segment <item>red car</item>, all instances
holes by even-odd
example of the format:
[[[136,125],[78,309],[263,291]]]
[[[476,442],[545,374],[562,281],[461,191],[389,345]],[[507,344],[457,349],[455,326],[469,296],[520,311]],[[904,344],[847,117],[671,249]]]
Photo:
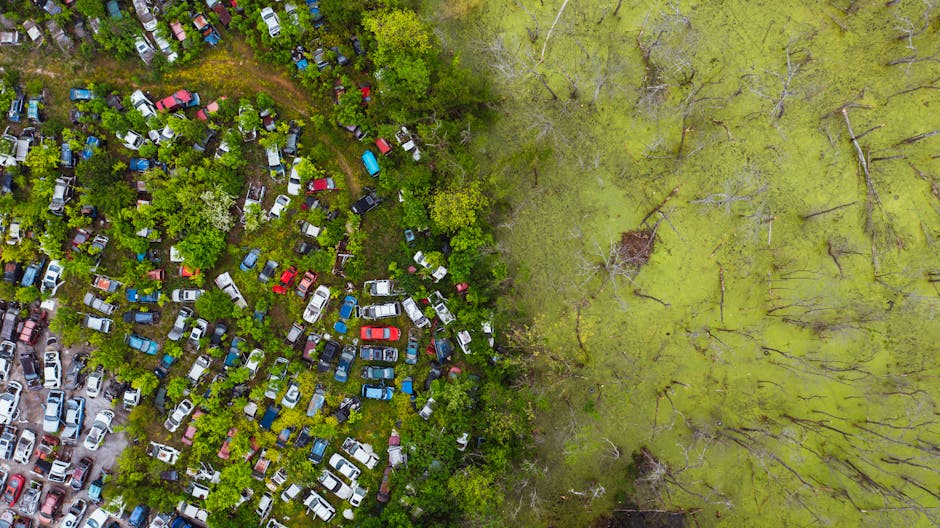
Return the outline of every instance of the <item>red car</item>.
[[[12,507],[19,498],[25,486],[26,479],[23,475],[15,474],[10,477],[2,496],[1,500]]]
[[[203,121],[208,120],[209,116],[218,112],[220,108],[220,102],[226,99],[224,96],[209,104],[204,108],[199,110],[196,115],[197,118]]]
[[[42,331],[42,328],[39,321],[33,318],[31,318],[24,323],[21,333],[18,338],[19,342],[32,346],[36,345]]]
[[[39,512],[39,519],[42,524],[51,524],[60,513],[61,506],[65,496],[65,489],[56,486],[51,488],[46,495]]]
[[[180,89],[172,95],[156,102],[156,108],[160,111],[167,111],[172,112],[184,107],[189,107],[198,104],[198,99],[188,90],[184,89]]]
[[[396,341],[400,339],[401,335],[400,329],[396,327],[383,327],[365,326],[361,328],[361,340],[379,340]]]
[[[272,289],[273,292],[279,294],[285,294],[292,286],[296,278],[298,272],[295,266],[292,266],[283,272],[279,280],[279,284],[274,285]]]
[[[195,436],[197,431],[197,420],[206,413],[200,409],[197,409],[193,415],[192,420],[186,430],[182,438],[182,442],[187,445],[192,446],[194,441]]]
[[[308,271],[303,276],[295,291],[297,295],[304,299],[309,293],[310,288],[315,284],[318,278],[318,274]]]
[[[237,428],[231,428],[228,432],[226,437],[220,449],[217,454],[220,459],[227,460],[230,458],[231,452],[231,443],[234,437],[237,432]]]
[[[336,186],[334,180],[328,177],[326,178],[320,178],[312,180],[308,185],[308,193],[313,193],[323,191],[335,190]]]

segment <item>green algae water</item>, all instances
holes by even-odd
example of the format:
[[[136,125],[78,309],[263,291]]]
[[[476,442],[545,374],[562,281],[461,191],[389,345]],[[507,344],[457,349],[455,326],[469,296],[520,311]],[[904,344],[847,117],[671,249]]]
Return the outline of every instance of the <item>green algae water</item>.
[[[688,526],[932,526],[940,524],[940,421],[938,417],[940,337],[940,113],[940,22],[931,2],[636,2],[479,0],[427,9],[446,47],[489,79],[500,100],[492,127],[471,132],[482,169],[506,205],[494,215],[499,241],[513,278],[512,302],[531,318],[515,332],[515,343],[527,350],[539,399],[534,450],[507,488],[503,522],[519,526],[587,526],[601,518],[669,520],[668,512],[683,512]],[[636,268],[618,244],[624,232],[642,229],[656,232],[648,262]]]

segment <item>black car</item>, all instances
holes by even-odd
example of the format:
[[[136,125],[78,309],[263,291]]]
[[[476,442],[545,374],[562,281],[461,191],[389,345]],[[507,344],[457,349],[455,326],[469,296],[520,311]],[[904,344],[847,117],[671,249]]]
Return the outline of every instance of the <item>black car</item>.
[[[324,348],[320,354],[317,368],[318,372],[328,372],[332,367],[332,363],[341,349],[341,345],[337,342],[332,340],[328,340],[325,345]]]
[[[109,379],[109,384],[104,393],[105,400],[113,400],[120,397],[123,397],[125,391],[130,387],[129,383],[121,381],[113,377]]]
[[[291,156],[296,156],[297,154],[299,139],[301,132],[301,127],[292,120],[289,125],[289,128],[286,140],[286,144],[283,150],[283,154]]]
[[[210,336],[210,346],[215,347],[220,347],[223,339],[227,332],[227,326],[220,321],[216,321],[214,327],[212,334]]]
[[[429,391],[433,381],[440,378],[442,374],[442,366],[437,360],[432,360],[431,365],[428,376],[425,383],[425,391]]]
[[[344,398],[339,407],[333,414],[332,416],[337,419],[338,423],[341,424],[348,420],[352,411],[357,410],[361,408],[361,402],[359,398],[355,396]]]
[[[147,312],[133,309],[123,313],[123,319],[125,323],[133,323],[150,325],[158,323],[160,319],[160,312]]]
[[[276,271],[278,266],[277,262],[273,260],[268,260],[259,275],[258,280],[263,283],[267,282],[272,278]]]
[[[361,215],[377,207],[381,201],[371,189],[370,192],[352,204],[351,209],[355,214]]]
[[[20,361],[27,387],[28,390],[40,390],[42,387],[42,382],[40,374],[40,367],[36,359],[31,351],[23,351],[20,355]]]
[[[9,262],[4,265],[4,269],[3,280],[10,283],[17,283],[21,280],[22,276],[22,265],[18,262]]]
[[[294,447],[299,448],[305,448],[309,444],[313,437],[310,434],[310,425],[303,427],[300,431],[298,436],[294,442]]]
[[[364,56],[365,52],[358,35],[355,35],[349,39],[356,54],[360,56]]]
[[[82,372],[85,366],[87,358],[87,355],[81,354],[73,357],[65,373],[64,381],[66,390],[76,390],[84,381],[86,376]]]

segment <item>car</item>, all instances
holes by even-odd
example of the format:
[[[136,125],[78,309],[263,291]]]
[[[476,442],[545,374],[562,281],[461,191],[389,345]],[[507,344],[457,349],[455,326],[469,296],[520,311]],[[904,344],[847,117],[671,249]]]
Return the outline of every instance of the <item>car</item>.
[[[210,368],[212,361],[210,357],[205,355],[199,355],[194,362],[187,376],[190,382],[193,386],[197,385],[206,371]]]
[[[385,470],[380,485],[379,491],[377,495],[377,501],[381,503],[388,503],[390,499],[390,490],[391,474],[393,470],[392,466],[388,465]]]
[[[336,190],[337,187],[332,177],[324,177],[311,180],[308,185],[308,193],[314,193],[318,192]]]
[[[255,513],[258,515],[262,522],[265,520],[270,513],[273,506],[274,502],[273,496],[269,493],[265,493],[260,499],[257,507]]]
[[[374,320],[386,318],[393,318],[401,315],[401,305],[397,302],[386,303],[369,305],[361,307],[359,311],[359,316],[364,319],[369,320]]]
[[[255,375],[258,374],[258,369],[261,365],[261,362],[264,361],[264,350],[257,348],[248,353],[248,361],[245,362],[245,368],[248,369],[248,373],[249,379],[254,379]]]
[[[296,381],[292,381],[289,385],[284,395],[281,400],[281,405],[287,408],[291,409],[295,408],[301,398],[300,386]]]
[[[145,312],[135,308],[124,312],[123,318],[125,323],[151,325],[156,324],[160,322],[160,312]]]
[[[357,299],[351,295],[347,295],[344,299],[343,305],[340,307],[339,314],[340,319],[344,321],[348,320],[354,313],[358,303]]]
[[[44,377],[43,388],[56,389],[61,386],[62,370],[59,350],[47,350],[43,355],[43,373]]]
[[[79,491],[84,488],[86,482],[91,472],[91,469],[93,465],[93,459],[87,456],[81,458],[72,473],[71,478],[69,481],[69,487],[75,491]]]
[[[303,275],[295,290],[296,294],[303,299],[305,299],[309,293],[310,289],[315,284],[319,277],[317,273],[310,271],[306,271]]]
[[[140,57],[145,63],[149,64],[155,51],[149,42],[142,36],[138,36],[134,42],[135,49]]]
[[[258,260],[260,253],[260,249],[254,248],[248,252],[242,260],[239,267],[241,271],[248,271],[254,268]]]
[[[335,515],[336,511],[334,507],[327,502],[324,498],[314,491],[312,489],[304,501],[306,508],[318,518],[324,522],[329,522]]]
[[[279,283],[273,286],[272,291],[277,294],[285,294],[292,287],[298,272],[296,266],[292,266],[282,272],[279,281]]]
[[[29,429],[24,428],[20,434],[19,440],[17,441],[13,456],[13,461],[22,464],[28,464],[32,456],[36,438],[36,434]]]
[[[78,528],[79,524],[87,511],[88,505],[87,501],[84,499],[78,498],[73,501],[59,525],[60,528]]]
[[[405,363],[409,365],[413,365],[417,363],[418,359],[419,348],[418,331],[413,327],[409,332],[406,348]]]
[[[318,372],[328,372],[332,367],[332,362],[340,351],[341,345],[337,342],[332,340],[328,340],[319,356],[317,368]]]
[[[100,393],[103,386],[104,378],[104,371],[99,368],[88,375],[86,382],[85,395],[90,398],[96,398]]]
[[[196,301],[205,291],[201,289],[189,288],[184,288],[182,289],[174,289],[171,293],[171,300],[174,302],[182,302],[191,303]]]
[[[7,460],[13,456],[17,441],[18,431],[17,427],[8,424],[3,430],[2,434],[0,434],[0,459]]]
[[[220,459],[227,460],[231,457],[231,443],[237,433],[237,428],[232,427],[234,428],[230,428],[225,439],[222,444],[217,454]]]
[[[355,481],[361,473],[360,469],[347,459],[338,453],[334,453],[328,463],[342,475],[351,481]]]
[[[381,385],[375,385],[363,384],[361,390],[361,394],[364,398],[379,400],[391,400],[394,394],[394,388]]]
[[[379,297],[392,297],[404,295],[404,290],[400,289],[395,281],[386,279],[379,280],[370,280],[364,282],[363,288],[370,296]]]
[[[368,489],[360,486],[356,483],[353,483],[353,492],[352,496],[348,500],[349,504],[354,507],[360,507],[362,500],[364,500],[368,493]]]
[[[329,441],[320,437],[315,437],[313,443],[307,457],[309,461],[315,464],[319,464],[322,460],[329,445]]]
[[[53,434],[57,433],[61,424],[63,412],[65,407],[65,393],[60,390],[49,390],[44,407],[43,432]]]
[[[369,380],[389,380],[395,378],[394,368],[390,367],[367,366],[362,369],[362,377]]]
[[[338,382],[345,383],[348,379],[350,370],[356,357],[356,348],[352,345],[347,345],[343,350],[340,357],[338,366],[334,375],[334,380]]]
[[[297,157],[293,160],[291,170],[288,177],[287,191],[288,195],[297,196],[301,194],[302,186],[302,182],[298,170],[298,164],[305,162],[304,158]],[[290,154],[285,147],[284,154]]]
[[[270,368],[269,371],[269,379],[267,387],[264,393],[265,397],[271,399],[275,399],[280,390],[281,385],[281,381],[287,373],[288,360],[282,357],[278,357]]]
[[[156,355],[159,350],[159,344],[155,341],[133,333],[125,336],[125,343],[131,348],[149,355]]]
[[[268,214],[269,219],[279,219],[285,210],[290,204],[290,197],[286,195],[278,195]]]
[[[25,488],[26,480],[24,476],[19,474],[13,474],[7,481],[4,491],[0,500],[12,507],[18,500],[24,488]]]
[[[258,280],[263,283],[267,283],[273,276],[278,266],[278,262],[273,260],[268,260],[260,273],[259,272]]]
[[[210,340],[209,342],[211,346],[218,347],[222,346],[222,342],[226,335],[228,330],[227,326],[221,321],[216,321],[213,327],[213,330],[210,336]]]
[[[173,112],[182,108],[187,108],[199,106],[200,102],[199,95],[186,89],[180,89],[173,94],[157,102],[156,105],[157,110],[162,111]]]
[[[269,36],[273,38],[277,37],[280,33],[280,24],[278,16],[271,7],[266,7],[260,10],[261,17],[267,27]]]
[[[124,146],[130,150],[138,151],[143,146],[146,139],[142,134],[132,130],[128,130],[123,136],[119,135],[118,138],[122,141]]]
[[[167,337],[172,341],[178,341],[184,334],[186,330],[188,320],[194,316],[193,312],[190,308],[182,307],[179,311],[172,328]]]
[[[74,397],[67,400],[65,405],[64,420],[64,427],[62,433],[62,438],[77,440],[80,436],[84,420],[85,406],[85,402],[84,398],[78,397]]]
[[[83,446],[90,451],[97,451],[103,443],[107,434],[110,430],[111,425],[115,416],[114,412],[108,409],[105,409],[98,412],[92,425],[86,437]]]
[[[141,90],[135,90],[130,97],[130,101],[133,107],[146,119],[155,116],[157,112],[154,105]]]
[[[405,313],[418,328],[426,328],[431,326],[431,322],[418,307],[418,304],[410,296],[401,302],[401,306],[405,309]]]
[[[352,489],[333,473],[325,469],[317,479],[320,484],[339,498],[343,500],[348,499],[352,494]]]
[[[193,346],[197,352],[201,347],[201,339],[203,339],[208,328],[209,324],[207,320],[200,318],[194,324],[188,340],[189,344]]]
[[[48,265],[41,283],[40,289],[41,293],[50,293],[51,296],[55,296],[57,290],[62,282],[61,278],[63,271],[62,264],[57,260],[53,260]]]
[[[99,508],[85,521],[84,528],[105,528],[105,526],[110,517],[109,513],[104,508]]]
[[[148,293],[144,293],[136,289],[128,289],[126,292],[126,297],[128,302],[153,304],[158,302],[162,293],[158,290]]]
[[[363,196],[353,203],[351,207],[352,212],[356,214],[361,215],[374,209],[381,203],[381,201],[374,192],[370,191],[369,193]]]
[[[4,383],[9,380],[11,371],[14,361],[14,357],[16,349],[16,344],[8,340],[3,340],[0,344],[0,383]]]
[[[197,420],[206,413],[200,409],[197,409],[194,414],[181,440],[186,445],[192,446],[197,432]]]
[[[23,388],[22,384],[17,381],[10,381],[7,386],[0,395],[0,425],[9,425],[19,412],[18,408],[21,394]]]
[[[349,455],[356,461],[362,464],[368,469],[374,469],[379,460],[378,456],[369,448],[355,439],[347,436],[340,448]]]
[[[431,396],[419,412],[419,416],[423,419],[427,421],[430,417],[434,411],[436,400]]]
[[[401,336],[401,332],[399,328],[389,326],[385,327],[365,326],[360,329],[360,338],[363,340],[378,340],[395,341],[399,340]]]
[[[170,465],[175,465],[181,454],[179,450],[171,446],[150,441],[148,455],[160,461]]]
[[[227,98],[223,96],[210,103],[203,108],[197,112],[196,116],[199,120],[206,121],[208,120],[210,116],[216,113],[220,110],[220,106],[221,102]]]
[[[179,402],[165,422],[164,427],[171,433],[175,432],[179,427],[183,419],[187,417],[194,409],[193,403],[188,399],[184,399]]]
[[[317,322],[321,316],[325,307],[330,299],[331,293],[330,289],[324,285],[320,285],[314,292],[303,313],[303,319],[307,322],[312,324]]]

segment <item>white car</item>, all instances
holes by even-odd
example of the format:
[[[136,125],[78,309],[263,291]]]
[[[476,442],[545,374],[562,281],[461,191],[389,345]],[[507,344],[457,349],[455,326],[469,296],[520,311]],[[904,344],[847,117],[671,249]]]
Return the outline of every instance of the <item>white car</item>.
[[[285,358],[279,356],[269,370],[269,379],[268,384],[264,393],[265,397],[274,400],[279,392],[281,385],[281,381],[287,373],[287,368],[289,361]]]
[[[250,379],[253,379],[257,373],[261,363],[266,355],[262,349],[255,348],[250,354],[246,363],[245,366],[249,371]]]
[[[186,330],[187,320],[193,316],[193,311],[183,306],[180,310],[168,335],[168,339],[172,341],[177,341],[182,337]]]
[[[208,321],[200,318],[195,323],[189,337],[189,343],[198,351],[201,346],[200,340],[204,337],[209,325]]]
[[[188,289],[175,289],[171,291],[171,300],[174,302],[195,302],[205,291],[201,289],[186,288]]]
[[[343,500],[350,498],[352,495],[352,488],[346,484],[337,476],[328,470],[323,470],[322,474],[317,479],[320,484],[339,498]]]
[[[298,165],[304,161],[302,157],[298,157],[293,160],[291,169],[288,180],[287,189],[288,195],[297,196],[301,194],[302,188],[302,183],[298,171]]]
[[[178,404],[171,414],[164,423],[164,427],[171,433],[175,432],[180,426],[181,422],[192,412],[194,407],[192,402],[188,399],[184,399],[178,403]]]
[[[84,447],[91,451],[97,451],[103,443],[107,434],[109,431],[115,415],[113,411],[106,409],[98,412],[92,425],[84,441]]]
[[[43,355],[43,367],[44,380],[43,387],[50,389],[58,389],[61,385],[61,372],[62,374],[60,355],[58,351],[54,350],[47,350]]]
[[[338,453],[334,453],[329,460],[329,464],[350,481],[355,481],[361,473],[360,469],[347,459]]]
[[[154,442],[150,442],[150,448],[148,452],[150,456],[168,464],[173,465],[177,462],[181,454],[179,450],[171,446]]]
[[[12,341],[4,340],[0,345],[0,383],[6,382],[9,378],[10,373],[14,360],[16,345]]]
[[[371,449],[370,445],[367,449],[367,445],[362,443],[351,437],[347,437],[340,448],[355,460],[363,464],[369,469],[374,469],[379,461],[378,457]]]
[[[368,493],[368,489],[360,486],[354,483],[355,486],[352,495],[349,499],[349,503],[354,507],[359,507],[362,501],[366,497]]]
[[[303,314],[303,319],[309,323],[316,323],[320,317],[326,305],[330,299],[331,293],[330,289],[326,285],[321,285],[316,289],[306,307]]]
[[[22,464],[28,464],[31,458],[35,444],[36,436],[30,429],[24,429],[22,431],[13,456],[13,461]]]
[[[279,19],[274,11],[271,7],[265,7],[259,12],[268,29],[269,36],[273,38],[278,36],[280,32],[280,26]]]
[[[80,522],[87,510],[88,504],[86,500],[82,499],[75,499],[69,507],[66,514],[60,522],[59,527],[62,528],[77,528]]]
[[[202,377],[211,365],[211,358],[205,355],[200,355],[194,362],[187,376],[189,380],[193,385],[197,385]]]
[[[108,512],[102,508],[99,508],[85,521],[84,528],[103,528],[110,518]]]
[[[422,251],[418,251],[413,258],[415,262],[424,268],[430,270],[432,265]],[[434,282],[438,282],[446,276],[448,272],[447,268],[438,265],[432,272],[432,278],[435,278]]]
[[[94,370],[87,378],[85,392],[87,397],[91,398],[95,398],[99,395],[104,383],[104,374],[103,370]]]
[[[265,493],[260,499],[256,512],[261,520],[264,521],[270,513],[273,506],[274,502],[273,496],[269,493]]]
[[[22,390],[22,384],[17,381],[10,381],[8,385],[0,395],[0,425],[9,425],[18,411],[18,406]]]
[[[324,498],[314,491],[311,490],[308,496],[305,498],[304,503],[308,510],[313,513],[324,522],[329,522],[335,515],[336,511],[334,507],[327,502]]]
[[[278,195],[268,214],[270,219],[279,219],[285,210],[290,204],[290,198],[285,195]]]
[[[155,50],[144,38],[145,37],[139,36],[135,41],[135,48],[140,57],[145,63],[149,64]]]
[[[149,118],[158,114],[154,105],[141,90],[137,90],[131,94],[130,99],[131,103],[138,112],[145,118]]]
[[[47,268],[40,287],[41,293],[49,292],[51,296],[55,296],[58,287],[62,284],[61,277],[63,270],[61,263],[57,260],[53,260],[49,264]]]
[[[131,150],[137,151],[144,144],[145,140],[144,136],[130,129],[121,139],[125,147]]]
[[[65,393],[60,390],[50,390],[44,406],[43,427],[43,432],[53,434],[57,433],[61,424],[65,403]]]
[[[291,409],[295,408],[301,397],[300,388],[298,382],[292,381],[289,385],[281,401],[282,406]]]

